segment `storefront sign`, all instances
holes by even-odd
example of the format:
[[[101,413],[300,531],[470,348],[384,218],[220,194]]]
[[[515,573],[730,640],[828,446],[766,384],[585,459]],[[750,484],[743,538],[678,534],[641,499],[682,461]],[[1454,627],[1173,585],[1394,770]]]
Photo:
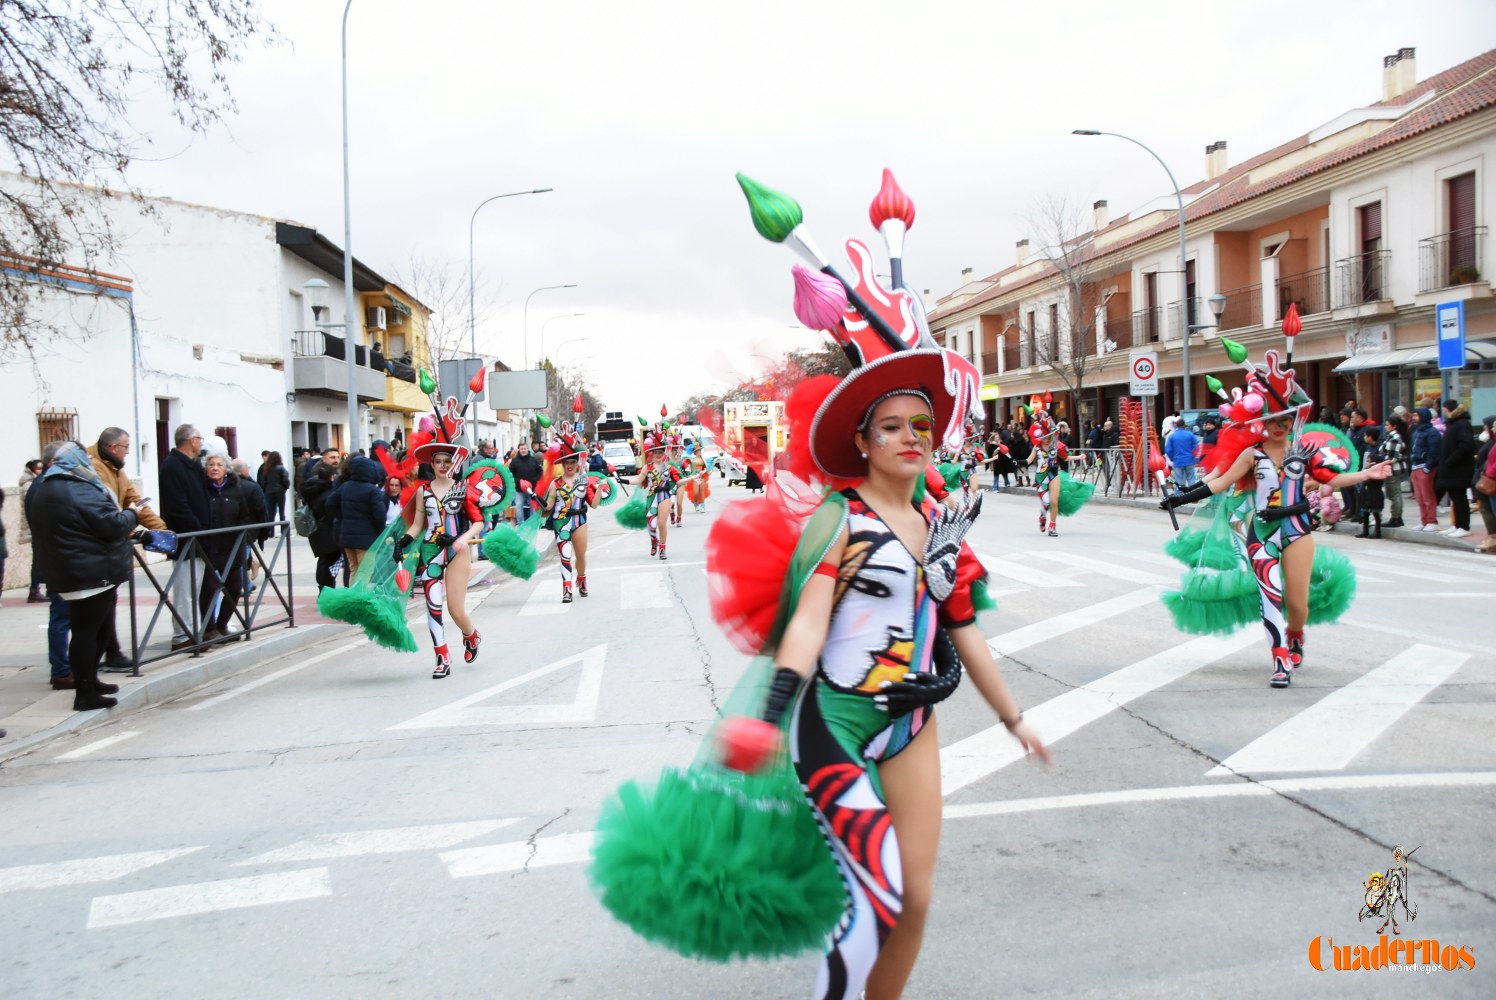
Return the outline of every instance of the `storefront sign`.
[[[1369,326],[1349,328],[1346,333],[1346,355],[1351,356],[1386,352],[1391,349],[1391,327],[1388,323]]]

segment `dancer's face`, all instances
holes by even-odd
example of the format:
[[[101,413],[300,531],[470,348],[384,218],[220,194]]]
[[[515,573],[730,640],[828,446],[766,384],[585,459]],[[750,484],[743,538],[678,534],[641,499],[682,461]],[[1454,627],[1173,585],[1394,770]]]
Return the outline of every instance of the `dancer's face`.
[[[929,462],[933,443],[934,422],[928,406],[920,397],[909,395],[894,396],[879,404],[866,431],[857,435],[857,446],[868,455],[869,475],[878,474],[900,479],[922,474]]]
[[[573,457],[564,459],[562,465],[564,474],[568,476],[575,475],[579,467],[579,460]]]
[[[1276,441],[1281,441],[1286,439],[1292,424],[1292,417],[1285,416],[1266,421],[1264,425],[1270,439]]]
[[[431,462],[432,467],[435,474],[440,477],[444,477],[448,475],[453,465],[453,459],[451,455],[446,453],[438,453],[432,457]]]

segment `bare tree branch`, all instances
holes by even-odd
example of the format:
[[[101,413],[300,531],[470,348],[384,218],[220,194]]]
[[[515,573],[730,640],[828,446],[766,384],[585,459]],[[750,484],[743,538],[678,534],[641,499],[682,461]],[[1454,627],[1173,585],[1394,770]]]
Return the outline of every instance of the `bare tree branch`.
[[[1092,253],[1092,224],[1083,209],[1062,196],[1048,195],[1039,200],[1027,219],[1039,251],[1054,269],[1059,284],[1044,303],[1059,307],[1052,313],[1060,322],[1051,325],[1046,314],[1043,329],[1020,329],[1031,364],[1047,367],[1063,384],[1079,404],[1087,375],[1099,361],[1095,312],[1104,303],[1097,283]]]
[[[466,266],[454,261],[412,254],[407,266],[395,271],[396,282],[432,311],[427,326],[428,347],[434,364],[457,357],[471,357],[468,321],[469,291]],[[475,274],[473,295],[475,325],[484,322],[493,311],[494,299],[481,272]]]

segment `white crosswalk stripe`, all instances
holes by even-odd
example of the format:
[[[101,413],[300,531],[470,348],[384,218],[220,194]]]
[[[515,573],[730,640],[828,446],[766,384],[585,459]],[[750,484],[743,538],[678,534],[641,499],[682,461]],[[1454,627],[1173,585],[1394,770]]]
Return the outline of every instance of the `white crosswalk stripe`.
[[[990,574],[1017,581],[1031,587],[1046,588],[1082,587],[1081,582],[1048,572],[1034,562],[1000,557],[978,552],[977,557]]]
[[[1067,551],[1057,550],[1043,553],[1043,561],[1058,563],[1127,582],[1159,586],[1173,586],[1177,581],[1177,575],[1165,576],[1128,563],[1098,559]]]
[[[330,873],[325,867],[307,870],[174,886],[95,898],[91,904],[87,927],[91,929],[124,925],[133,923],[332,896]]]
[[[115,855],[5,868],[0,868],[0,893],[23,890],[50,888],[62,886],[114,880],[204,849],[202,846],[189,847]]]
[[[546,866],[582,862],[590,857],[594,836],[591,831],[537,838],[533,841],[521,841],[456,850],[441,854],[440,859],[446,866],[451,877],[461,878],[533,869]]]
[[[561,588],[558,578],[553,577],[543,580],[535,586],[530,596],[518,613],[520,616],[553,615],[563,614],[570,608],[561,602]]]
[[[446,848],[520,822],[520,816],[501,819],[325,834],[309,838],[238,862],[238,866],[278,863],[288,863]]]
[[[1469,654],[1435,646],[1416,644],[1375,669],[1330,694],[1262,736],[1206,773],[1208,777],[1248,773],[1297,773],[1344,769],[1356,756],[1435,688],[1444,683],[1469,659]]]
[[[1158,591],[1152,588],[1142,588],[1110,599],[1011,630],[988,641],[989,646],[997,656],[1008,655],[1060,635],[1090,626],[1107,619],[1158,601]]]

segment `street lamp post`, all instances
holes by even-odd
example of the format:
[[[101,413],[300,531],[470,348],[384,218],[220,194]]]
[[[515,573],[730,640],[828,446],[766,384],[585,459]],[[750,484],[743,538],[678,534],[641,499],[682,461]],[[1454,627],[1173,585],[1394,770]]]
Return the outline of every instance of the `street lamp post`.
[[[528,306],[531,298],[541,291],[575,288],[577,284],[563,284],[561,285],[543,286],[532,291],[527,297],[524,304],[523,334],[524,340],[522,353],[523,357],[523,367],[528,371]]]
[[[1137,140],[1122,134],[1091,129],[1074,129],[1071,134],[1085,136],[1105,135],[1124,139],[1138,146],[1151,155],[1163,167],[1173,187],[1178,207],[1178,219],[1180,258],[1180,269],[1179,274],[1182,339],[1182,367],[1183,389],[1182,409],[1191,409],[1190,336],[1191,330],[1188,318],[1187,252],[1185,214],[1181,191],[1172,173],[1163,159],[1149,147]]]
[[[545,349],[545,328],[552,322],[559,319],[580,317],[586,314],[581,312],[570,314],[561,314],[547,318],[542,324],[540,336],[540,349],[539,360],[543,362],[546,358]]]
[[[516,196],[551,192],[553,188],[544,188],[518,191],[492,196],[479,203],[470,217],[469,240],[469,316],[470,348],[472,357],[477,358],[475,327],[475,275],[474,228],[477,215],[481,208],[493,201]],[[476,429],[477,403],[475,398],[473,405],[473,424]]]
[[[349,438],[345,453],[354,454],[359,446],[358,407],[356,384],[356,360],[353,270],[353,257],[351,243],[351,209],[349,140],[347,30],[348,18],[353,0],[347,0],[342,17],[342,130],[344,225],[344,266],[345,336]]]

